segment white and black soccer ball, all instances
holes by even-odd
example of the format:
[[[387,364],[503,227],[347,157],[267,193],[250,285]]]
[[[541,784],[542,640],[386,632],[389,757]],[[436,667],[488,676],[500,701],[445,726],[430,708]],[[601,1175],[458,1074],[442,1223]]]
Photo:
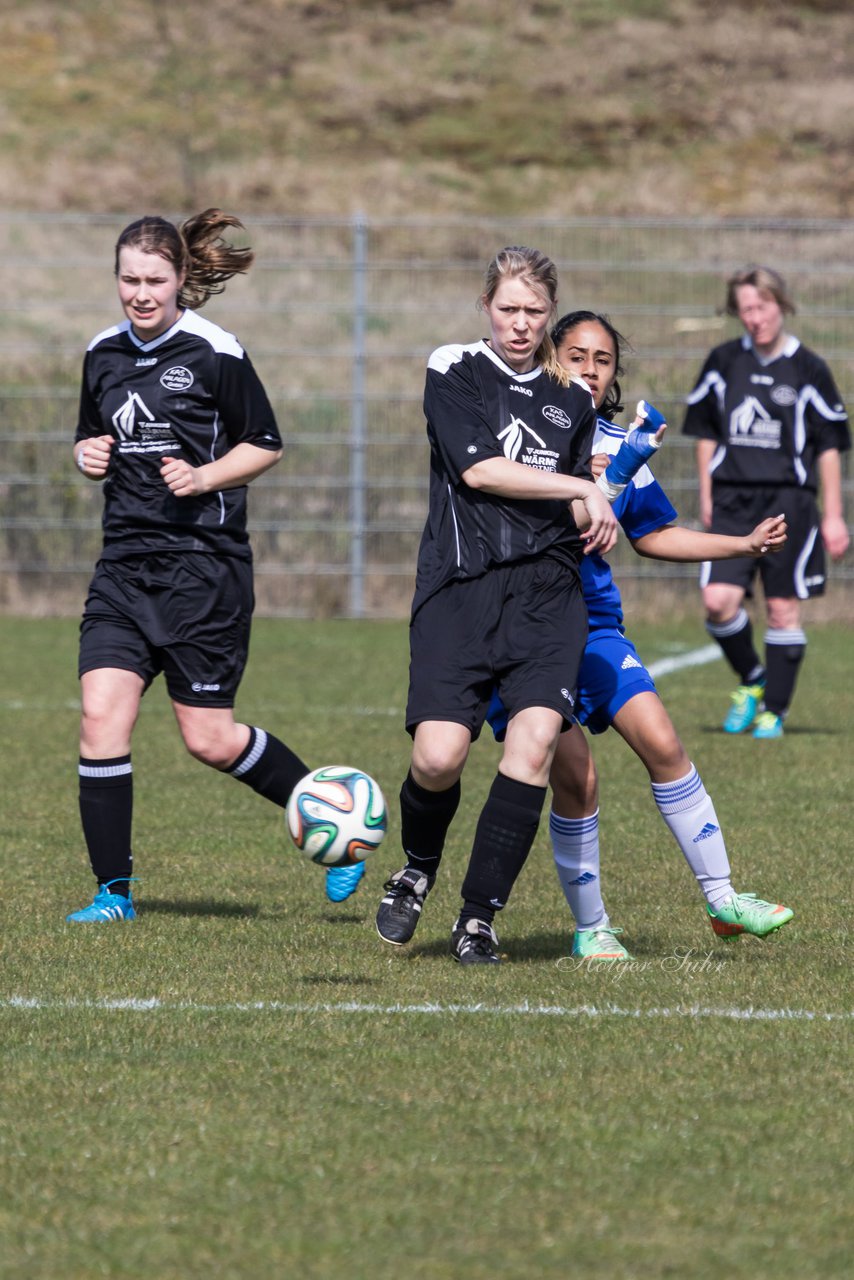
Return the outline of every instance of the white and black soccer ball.
[[[324,766],[309,773],[296,785],[289,799],[286,812],[287,828],[296,846],[306,857],[323,866],[340,866],[365,860],[381,843],[386,832],[387,816],[385,801],[378,783],[370,775],[349,766]]]

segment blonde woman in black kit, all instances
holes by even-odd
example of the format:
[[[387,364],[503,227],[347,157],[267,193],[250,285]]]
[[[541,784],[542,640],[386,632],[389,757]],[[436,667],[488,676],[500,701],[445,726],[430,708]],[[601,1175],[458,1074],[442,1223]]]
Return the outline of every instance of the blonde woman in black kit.
[[[561,730],[572,716],[574,683],[588,628],[577,563],[585,550],[609,551],[617,532],[609,501],[591,480],[590,457],[595,418],[590,391],[559,366],[549,331],[556,310],[557,284],[554,263],[533,248],[512,247],[502,250],[489,265],[480,303],[489,324],[489,338],[476,344],[439,347],[428,361],[424,406],[431,451],[429,511],[419,553],[410,631],[411,661],[406,726],[413,738],[412,765],[400,793],[405,866],[390,878],[376,918],[380,938],[396,946],[409,942],[436,877],[446,834],[460,799],[460,777],[472,742],[478,737],[493,688],[498,688],[510,716],[503,757],[481,813],[461,894],[464,903],[451,932],[451,955],[463,965],[499,963],[493,917],[504,906],[531,848],[545,797],[550,765]]]

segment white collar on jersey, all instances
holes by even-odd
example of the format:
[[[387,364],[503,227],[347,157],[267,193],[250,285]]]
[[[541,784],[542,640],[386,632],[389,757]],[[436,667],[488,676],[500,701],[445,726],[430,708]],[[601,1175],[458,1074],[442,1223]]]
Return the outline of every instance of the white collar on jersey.
[[[496,366],[519,382],[527,382],[539,377],[542,372],[542,366],[538,365],[526,373],[522,374],[515,371],[501,359],[488,343],[487,340],[481,340],[476,349],[482,351]]]
[[[742,338],[742,345],[745,350],[751,351],[758,363],[764,367],[781,358],[793,356],[800,346],[800,341],[793,335],[788,335],[781,349],[774,356],[766,357],[761,355],[755,348],[749,335],[745,333]]]

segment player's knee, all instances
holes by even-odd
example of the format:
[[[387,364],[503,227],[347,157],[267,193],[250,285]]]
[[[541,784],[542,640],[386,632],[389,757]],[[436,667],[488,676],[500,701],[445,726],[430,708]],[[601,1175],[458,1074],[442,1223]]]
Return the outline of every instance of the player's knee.
[[[412,762],[412,772],[415,779],[420,785],[431,791],[441,791],[453,786],[460,776],[465,762],[466,754],[447,746],[435,745],[425,750],[421,750]]]
[[[595,774],[591,777],[583,778],[568,774],[563,766],[555,761],[552,766],[549,780],[553,794],[553,807],[558,814],[571,817],[587,815],[595,811],[598,804],[598,787]]]
[[[189,727],[182,727],[182,735],[185,746],[190,755],[205,765],[220,770],[225,770],[232,764],[239,752],[234,749],[234,744],[217,735],[212,735],[203,728]]]

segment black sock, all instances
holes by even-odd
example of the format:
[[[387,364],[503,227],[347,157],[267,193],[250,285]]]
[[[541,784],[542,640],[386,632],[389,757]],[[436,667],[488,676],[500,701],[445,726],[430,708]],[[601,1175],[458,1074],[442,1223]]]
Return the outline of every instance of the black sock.
[[[459,780],[450,788],[440,792],[432,792],[424,788],[414,780],[410,770],[400,790],[401,837],[407,863],[430,877],[435,876],[439,866],[448,829],[460,803],[461,789]]]
[[[464,902],[459,918],[460,926],[473,917],[491,923],[496,912],[504,906],[528,856],[536,834],[547,789],[517,781],[498,772],[478,821],[468,868],[461,892]]]
[[[805,655],[806,637],[801,629],[788,630],[768,629],[765,634],[767,675],[763,699],[764,708],[779,716],[785,716],[791,703],[801,663]]]
[[[718,624],[707,620],[706,625],[707,632],[717,641],[731,667],[739,677],[739,682],[744,685],[763,684],[765,679],[765,670],[754,645],[751,619],[743,606],[728,623]]]
[[[260,728],[250,727],[250,737],[248,745],[227,772],[263,796],[284,809],[296,784],[311,771],[307,765],[276,737]]]
[[[128,896],[132,867],[131,834],[133,802],[133,776],[130,755],[98,760],[79,758],[79,803],[80,815],[91,866],[99,885],[109,885],[109,892]]]

